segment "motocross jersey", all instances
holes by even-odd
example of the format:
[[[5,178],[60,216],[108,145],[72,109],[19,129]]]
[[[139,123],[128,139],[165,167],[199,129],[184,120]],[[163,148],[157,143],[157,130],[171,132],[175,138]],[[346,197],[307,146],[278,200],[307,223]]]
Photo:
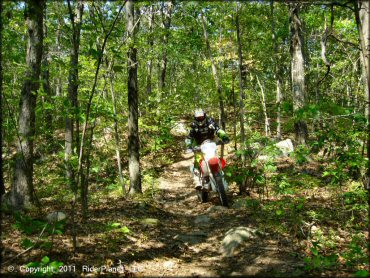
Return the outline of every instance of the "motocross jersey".
[[[198,125],[195,121],[191,125],[191,129],[188,136],[187,137],[186,141],[187,145],[191,145],[195,140],[195,145],[200,145],[204,140],[209,139],[213,140],[215,136],[215,134],[219,136],[222,139],[223,136],[226,135],[225,133],[212,118],[206,118],[206,123],[202,126]]]

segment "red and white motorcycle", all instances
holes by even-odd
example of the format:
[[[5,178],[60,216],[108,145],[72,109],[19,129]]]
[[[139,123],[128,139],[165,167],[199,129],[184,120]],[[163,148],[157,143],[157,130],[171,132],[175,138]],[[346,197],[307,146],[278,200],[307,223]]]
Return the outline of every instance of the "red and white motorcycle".
[[[225,179],[223,170],[226,164],[226,162],[223,158],[219,158],[217,152],[217,145],[223,144],[218,142],[217,143],[211,140],[207,139],[199,146],[193,147],[193,153],[200,152],[202,157],[200,161],[200,172],[198,176],[200,180],[201,187],[197,189],[197,194],[201,202],[207,202],[209,193],[211,191],[218,193],[221,205],[228,207],[228,202],[226,193],[228,185]]]

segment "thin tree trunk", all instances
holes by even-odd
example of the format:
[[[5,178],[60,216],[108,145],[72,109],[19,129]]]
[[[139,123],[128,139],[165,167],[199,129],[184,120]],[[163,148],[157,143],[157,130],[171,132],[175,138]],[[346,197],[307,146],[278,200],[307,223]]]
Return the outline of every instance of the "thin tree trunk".
[[[56,88],[55,89],[55,93],[57,97],[61,97],[62,95],[62,84],[61,71],[61,67],[58,63],[57,66],[57,72],[55,84]],[[58,57],[60,57],[62,56],[61,43],[61,34],[62,24],[62,19],[58,18],[58,25],[56,35],[56,50],[57,48]]]
[[[291,4],[290,9],[290,25],[291,37],[290,50],[292,58],[291,65],[292,79],[293,101],[293,110],[296,116],[297,111],[303,108],[305,104],[305,82],[304,61],[303,48],[302,29],[301,22],[299,18],[299,4]],[[307,138],[307,126],[306,122],[302,119],[296,119],[294,124],[295,130],[295,135],[297,144],[305,145]]]
[[[72,223],[72,236],[74,253],[76,252],[77,244],[77,239],[75,219],[75,213],[78,191],[78,184],[75,178],[75,173],[70,160],[74,153],[74,146],[78,147],[79,127],[79,121],[77,120],[76,113],[78,105],[78,65],[80,41],[80,36],[83,8],[83,4],[81,0],[77,3],[76,11],[77,15],[75,16],[70,4],[70,0],[67,1],[69,12],[69,14],[72,26],[72,43],[70,57],[70,64],[68,80],[68,100],[66,120],[65,145],[65,163],[66,177],[70,187],[73,191],[73,196],[71,213]],[[76,128],[77,132],[74,131],[74,122],[76,119]],[[57,38],[57,39],[60,44],[60,38]],[[61,84],[57,85],[61,87]]]
[[[149,35],[148,42],[150,54],[150,58],[148,59],[147,66],[146,88],[147,95],[148,97],[151,95],[152,91],[152,75],[153,63],[152,54],[154,42],[153,36],[154,36],[153,32],[154,16],[154,7],[152,4],[150,8],[149,25]]]
[[[67,100],[68,100],[66,120],[65,145],[65,161],[66,177],[70,187],[73,191],[73,196],[71,212],[72,224],[72,236],[74,253],[76,252],[77,244],[77,239],[75,217],[75,213],[78,191],[78,184],[75,178],[75,172],[70,161],[72,156],[74,153],[74,146],[77,141],[76,139],[79,135],[74,132],[74,122],[76,118],[76,112],[78,104],[78,65],[80,41],[80,35],[83,7],[82,1],[79,1],[76,8],[77,15],[75,16],[70,4],[70,0],[67,1],[69,12],[69,14],[72,26],[72,43],[70,57],[70,64],[68,80],[68,95]],[[61,79],[59,75],[58,86],[61,92]],[[57,33],[57,42],[60,44],[60,38]],[[76,121],[76,127],[78,127],[78,121]],[[59,44],[58,46],[60,52],[60,45]],[[60,32],[59,28],[57,32]]]
[[[0,172],[1,170],[0,177],[0,202],[1,204],[2,197],[5,193],[4,179],[3,174],[3,163],[2,156],[3,138],[2,133],[3,135],[3,105],[2,101],[3,95],[3,77],[2,56],[3,34],[3,23],[2,19],[3,9],[3,3],[4,2],[0,1]],[[3,247],[1,243],[0,257],[0,261],[2,261],[2,253]],[[0,223],[2,223],[2,213],[0,213]],[[0,229],[0,238],[2,234],[2,229]]]
[[[367,157],[369,162],[370,160],[370,97],[370,3],[367,1],[361,1],[357,0],[355,4],[355,16],[358,29],[360,42],[361,46],[361,58],[363,65],[363,70],[365,78],[365,90],[366,108],[365,115],[367,119]],[[367,180],[365,187],[367,189],[368,213],[368,219],[370,219],[370,163],[368,163],[366,176]],[[367,251],[368,259],[368,271],[370,271],[370,223],[368,223]]]
[[[171,22],[172,11],[173,7],[173,3],[168,1],[167,6],[167,11],[165,14],[163,4],[161,8],[162,23],[164,30],[163,40],[162,45],[167,46],[168,43],[169,33]],[[165,86],[166,73],[167,69],[167,48],[165,47],[163,50],[162,58],[160,62],[160,74],[159,85],[159,89],[161,93],[161,100],[162,98],[163,92],[162,92]]]
[[[235,71],[234,64],[232,64],[232,91],[233,105],[234,115],[233,124],[234,142],[234,148],[236,152],[237,150],[237,127],[236,129],[237,123],[237,105],[235,93]]]
[[[75,174],[70,160],[74,153],[74,146],[78,146],[78,141],[79,134],[74,129],[74,123],[76,120],[76,130],[79,130],[79,126],[76,113],[78,105],[78,62],[79,58],[80,36],[83,8],[83,4],[81,0],[77,3],[76,11],[77,15],[75,16],[70,4],[70,0],[68,0],[68,5],[72,27],[72,44],[70,56],[70,65],[68,81],[68,100],[66,120],[65,145],[65,154],[66,176],[68,183],[76,194],[77,192],[77,185],[75,179]]]
[[[102,45],[101,47],[97,46],[99,54],[96,68],[94,77],[94,81],[90,92],[85,114],[85,122],[83,127],[80,145],[79,150],[79,155],[77,175],[77,185],[81,184],[81,202],[82,206],[83,218],[85,220],[87,219],[88,205],[88,177],[90,165],[90,157],[89,157],[92,141],[95,122],[93,127],[92,127],[89,139],[87,143],[87,152],[85,155],[85,145],[86,137],[90,115],[93,98],[95,94],[99,73],[101,64],[102,64],[104,51],[109,37],[116,24],[124,5],[122,5],[119,10],[108,32],[105,34]],[[84,172],[83,166],[86,166]]]
[[[128,104],[129,116],[128,121],[129,143],[128,150],[129,148],[129,167],[130,185],[129,194],[142,193],[141,183],[140,164],[139,150],[140,150],[139,140],[138,117],[138,90],[137,67],[137,50],[134,43],[136,30],[137,29],[134,25],[135,20],[134,9],[134,1],[130,0],[126,2],[126,20],[127,36],[132,38],[128,53]]]
[[[88,208],[89,178],[91,162],[91,150],[92,150],[94,130],[96,126],[97,122],[97,117],[96,117],[91,127],[89,127],[90,131],[90,135],[87,141],[86,148],[86,153],[84,156],[84,161],[85,171],[82,170],[80,175],[81,179],[81,194],[82,212],[83,220],[86,221],[88,214]],[[104,97],[104,93],[106,85],[106,79],[105,82],[104,87],[100,94],[96,104],[96,109],[95,114],[97,114],[97,111],[99,107],[99,103],[102,96]]]
[[[208,51],[208,55],[211,61],[212,71],[213,76],[217,90],[219,100],[220,114],[221,126],[224,131],[225,129],[225,120],[224,103],[222,93],[222,88],[219,76],[215,62],[212,55],[210,44],[206,27],[206,21],[205,17],[203,13],[201,13],[202,22],[207,51]]]
[[[261,92],[261,102],[263,110],[265,121],[265,133],[266,137],[269,137],[270,135],[270,127],[269,120],[267,112],[266,100],[265,96],[264,89],[257,75],[256,76],[257,82],[260,88]]]
[[[118,129],[118,118],[116,100],[113,83],[113,78],[114,78],[112,69],[111,69],[113,65],[113,61],[111,61],[109,79],[110,85],[110,89],[112,100],[113,109],[114,117],[114,121],[115,141],[116,155],[118,171],[119,181],[122,188],[123,195],[126,195],[126,191],[123,174],[122,173],[122,165],[121,161],[120,144]]]
[[[45,44],[44,47],[43,57],[42,64],[42,74],[41,72],[43,84],[42,82],[45,98],[44,96],[44,101],[46,104],[45,114],[44,117],[46,132],[45,131],[46,138],[45,138],[47,142],[52,142],[53,126],[51,109],[52,101],[52,92],[50,84],[49,63],[48,59],[49,57],[49,48],[47,44]],[[43,26],[44,30],[44,38],[48,37],[47,36],[47,32],[46,17],[47,12],[45,12],[44,15],[44,22]]]
[[[26,58],[27,68],[20,99],[19,130],[19,139],[15,164],[14,180],[12,186],[10,194],[10,203],[13,207],[22,209],[29,206],[35,201],[33,181],[33,146],[35,131],[35,113],[37,92],[39,88],[39,80],[40,76],[43,47],[43,21],[44,1],[40,0],[28,0],[26,4],[25,14],[28,33],[27,57]]]
[[[244,70],[243,64],[243,60],[241,43],[240,36],[239,15],[238,4],[237,2],[236,21],[237,40],[238,44],[238,52],[239,74],[239,103],[240,125],[241,142],[242,154],[242,161],[244,165],[244,163],[246,158],[245,155],[245,139],[244,118],[244,87],[243,68]]]
[[[2,48],[3,42],[3,19],[2,21],[3,15],[3,1],[0,1],[0,205],[2,206],[3,195],[5,194],[4,178],[3,165],[3,150],[2,152],[3,144],[3,103],[2,101],[3,97],[3,79],[2,54],[3,46]],[[3,257],[5,252],[4,251],[3,253],[4,249],[3,241],[1,239],[0,244],[0,262],[4,262]],[[4,224],[3,223],[3,212],[0,212],[0,225]],[[3,237],[3,230],[4,229],[0,228],[0,238],[2,239]]]
[[[366,1],[362,1],[358,0],[354,3],[355,11],[355,17],[358,30],[359,34],[359,38],[361,49],[361,57],[360,55],[362,66],[362,70],[363,82],[365,89],[365,100],[367,104],[369,102],[370,86],[369,65],[369,60],[367,56],[368,55],[367,50],[368,39],[370,34],[369,29],[370,27],[368,15],[369,7],[369,3]],[[365,110],[365,115],[368,119],[370,113],[369,112],[369,107],[370,106],[366,105]]]
[[[274,0],[271,0],[270,4],[271,8],[271,18],[272,38],[274,50],[274,70],[276,82],[276,103],[277,107],[276,116],[276,136],[278,140],[281,140],[282,136],[281,131],[281,103],[282,99],[281,86],[281,77],[279,68],[278,53],[278,48],[276,34],[275,30],[274,11]]]

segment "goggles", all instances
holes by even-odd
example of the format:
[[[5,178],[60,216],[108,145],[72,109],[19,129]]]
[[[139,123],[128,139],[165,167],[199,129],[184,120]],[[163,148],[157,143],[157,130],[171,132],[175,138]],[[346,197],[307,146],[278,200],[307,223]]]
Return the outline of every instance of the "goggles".
[[[195,118],[196,120],[200,122],[204,120],[205,118],[205,116],[199,116]]]

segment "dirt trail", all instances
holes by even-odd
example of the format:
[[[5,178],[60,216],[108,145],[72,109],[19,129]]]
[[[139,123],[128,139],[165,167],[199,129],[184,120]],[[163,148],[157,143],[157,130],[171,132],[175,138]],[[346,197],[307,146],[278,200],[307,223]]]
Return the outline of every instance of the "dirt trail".
[[[95,277],[99,276],[98,272],[80,271],[84,265],[93,266],[123,264],[128,275],[132,274],[136,277],[168,277],[203,276],[207,277],[248,275],[268,277],[275,276],[284,277],[302,274],[299,269],[302,265],[302,260],[298,258],[294,243],[280,233],[263,228],[257,223],[267,223],[258,218],[270,216],[255,213],[249,208],[234,205],[247,198],[236,196],[237,190],[236,186],[231,185],[227,193],[230,205],[228,209],[220,206],[217,194],[211,193],[208,203],[200,203],[194,190],[189,168],[193,160],[192,155],[183,155],[180,160],[165,169],[159,181],[159,191],[151,198],[138,201],[119,199],[99,199],[99,203],[91,208],[89,221],[79,227],[78,246],[76,256],[71,257],[72,245],[70,233],[55,236],[55,245],[59,246],[53,250],[34,249],[26,256],[21,256],[17,262],[17,268],[32,261],[36,262],[46,255],[55,260],[61,261],[68,265],[76,265],[76,270],[84,276]],[[14,234],[12,217],[7,217],[4,234],[7,235],[4,243],[7,259],[15,256],[23,251],[20,245],[22,234],[18,231]],[[119,230],[107,229],[108,223],[120,223],[131,230],[123,236]],[[226,234],[232,229],[241,232],[241,236],[233,238],[225,245],[225,237],[230,239],[235,233]],[[62,209],[54,207],[54,211]]]
[[[249,275],[273,276],[278,275],[291,276],[297,266],[296,260],[290,255],[293,251],[287,243],[283,246],[284,239],[279,239],[273,234],[266,233],[255,235],[244,242],[226,257],[221,251],[222,241],[228,231],[233,228],[244,227],[254,232],[254,223],[250,223],[247,209],[226,208],[220,207],[217,196],[212,194],[208,203],[203,204],[199,202],[193,188],[189,167],[192,162],[192,155],[183,156],[183,160],[170,166],[160,180],[159,189],[161,190],[160,209],[155,215],[159,222],[155,227],[148,225],[148,232],[155,238],[143,244],[147,252],[146,256],[129,265],[130,269],[137,271],[137,276],[218,276]],[[231,187],[227,194],[232,204],[236,190]]]

